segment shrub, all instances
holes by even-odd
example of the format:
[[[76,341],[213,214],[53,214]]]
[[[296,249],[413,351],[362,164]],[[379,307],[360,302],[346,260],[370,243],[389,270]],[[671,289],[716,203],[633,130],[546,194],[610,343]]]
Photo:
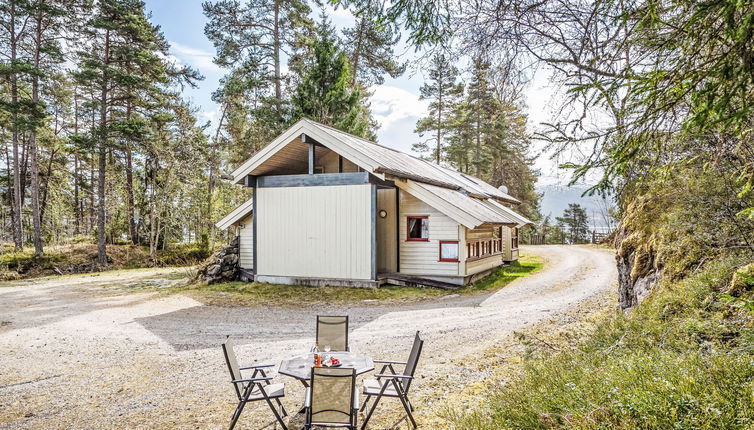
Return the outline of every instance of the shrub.
[[[484,409],[455,419],[453,426],[460,429],[539,429],[562,428],[595,429],[751,429],[754,421],[754,313],[726,299],[721,292],[729,283],[741,262],[734,257],[712,264],[692,277],[673,283],[668,281],[639,307],[629,314],[617,313],[599,324],[593,334],[576,348],[562,352],[538,354],[528,359],[518,374],[512,376],[506,385],[492,393]]]

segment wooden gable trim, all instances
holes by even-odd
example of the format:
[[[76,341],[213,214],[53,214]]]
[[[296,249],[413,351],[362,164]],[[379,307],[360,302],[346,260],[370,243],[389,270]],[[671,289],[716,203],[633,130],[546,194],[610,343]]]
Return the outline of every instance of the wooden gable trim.
[[[216,227],[221,230],[224,230],[231,226],[240,220],[244,218],[249,214],[253,212],[253,196],[252,198],[243,203],[215,224]]]
[[[384,180],[385,178],[383,174],[375,171],[380,165],[377,161],[353,148],[339,139],[336,135],[329,133],[314,125],[308,119],[302,119],[250,158],[232,173],[235,183],[242,184],[246,175],[251,173],[296,138],[305,135],[318,144],[331,150],[339,155],[344,157],[362,169]]]

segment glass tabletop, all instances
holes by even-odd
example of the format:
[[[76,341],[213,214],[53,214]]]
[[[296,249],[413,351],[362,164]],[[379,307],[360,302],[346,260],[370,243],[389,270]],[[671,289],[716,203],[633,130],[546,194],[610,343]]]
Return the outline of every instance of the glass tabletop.
[[[301,380],[310,380],[311,372],[314,362],[314,353],[308,353],[286,359],[282,361],[277,372]],[[343,364],[338,367],[352,368],[356,369],[356,374],[359,375],[374,370],[374,364],[372,358],[368,356],[347,352],[332,352],[328,353],[321,353],[322,356],[328,355],[337,359]]]

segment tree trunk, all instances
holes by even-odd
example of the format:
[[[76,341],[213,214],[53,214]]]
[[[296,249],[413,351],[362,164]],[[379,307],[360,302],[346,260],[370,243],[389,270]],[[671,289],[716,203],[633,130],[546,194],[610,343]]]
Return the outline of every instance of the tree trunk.
[[[109,62],[109,30],[105,32],[105,39],[103,59],[104,65],[100,99],[100,109],[98,145],[98,153],[99,157],[98,164],[98,203],[97,220],[98,242],[98,263],[102,268],[108,265],[106,250],[106,220],[105,201],[106,159],[107,153],[106,149],[107,131],[108,74],[107,69]]]
[[[366,18],[361,18],[357,25],[358,30],[356,47],[355,45],[354,49],[354,53],[351,62],[351,73],[352,71],[351,85],[355,87],[357,80],[357,76],[361,54],[363,38],[363,30],[365,23]]]
[[[127,204],[127,214],[130,240],[132,244],[136,245],[139,241],[136,229],[135,214],[135,208],[133,184],[133,167],[131,143],[126,141],[126,182]],[[130,120],[132,108],[130,101],[127,107],[127,119]]]
[[[441,155],[441,140],[442,122],[443,100],[443,95],[444,89],[442,84],[445,77],[442,75],[442,71],[440,71],[440,75],[438,81],[438,117],[436,126],[437,130],[436,155],[436,164],[440,165]]]
[[[30,141],[31,175],[32,210],[33,234],[33,240],[36,256],[43,255],[43,247],[41,237],[41,223],[39,193],[39,172],[37,148],[36,139],[37,129],[36,123],[31,132]],[[34,58],[35,69],[39,69],[40,63],[40,55],[42,31],[42,21],[41,12],[38,12],[36,18]],[[32,83],[32,103],[35,107],[39,100],[39,75],[34,73]]]
[[[13,208],[15,215],[13,222],[13,233],[15,249],[20,251],[23,247],[23,241],[22,206],[23,196],[21,189],[21,167],[19,161],[20,156],[19,145],[18,118],[17,105],[18,107],[18,88],[17,75],[14,69],[11,74],[11,102],[13,107],[12,120],[12,125],[13,129],[12,136],[13,162]],[[17,58],[17,36],[15,32],[16,5],[15,0],[11,2],[9,25],[10,29],[10,48],[11,54],[10,59],[11,67],[16,67],[15,65]]]
[[[281,61],[280,54],[281,50],[280,31],[280,23],[279,18],[280,14],[281,0],[275,0],[274,9],[273,40],[275,77],[275,86],[276,108],[279,114],[281,109],[280,100],[282,99],[281,68]]]
[[[79,191],[79,161],[78,156],[74,153],[74,216],[75,220],[74,229],[74,235],[80,235],[81,231],[81,213]]]
[[[481,116],[479,112],[479,107],[477,107],[476,117],[475,132],[476,136],[475,155],[475,174],[477,177],[481,177],[481,126],[480,122],[481,120]]]
[[[214,224],[212,221],[212,216],[214,184],[214,175],[215,159],[219,142],[219,138],[226,114],[227,105],[223,105],[223,109],[214,138],[210,154],[208,179],[207,194],[207,214],[205,220],[207,224],[206,229],[208,248],[209,250],[213,249]]]
[[[80,164],[77,152],[74,152],[74,216],[75,218],[74,235],[78,235],[81,234],[82,209],[80,201],[79,188],[79,172]],[[76,89],[74,89],[74,135],[78,135],[78,101]]]

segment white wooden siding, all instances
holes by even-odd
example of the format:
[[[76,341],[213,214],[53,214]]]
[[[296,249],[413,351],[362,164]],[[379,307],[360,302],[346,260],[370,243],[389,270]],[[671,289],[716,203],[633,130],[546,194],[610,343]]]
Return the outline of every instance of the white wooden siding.
[[[245,269],[253,269],[253,222],[252,215],[250,215],[240,221],[239,220],[239,266]],[[244,226],[240,229],[240,225]]]
[[[400,218],[399,225],[400,273],[415,275],[435,275],[456,276],[460,275],[458,262],[439,262],[439,240],[459,240],[459,224],[434,208],[404,191],[399,191]],[[429,241],[407,241],[407,216],[428,216],[429,228]]]
[[[257,260],[258,268],[257,273],[261,275],[342,279],[371,279],[371,184],[356,185],[301,187],[259,188],[257,206]]]
[[[504,261],[516,261],[519,257],[518,249],[512,249],[512,227],[503,227],[502,231],[503,245],[503,257]]]
[[[378,272],[395,272],[397,269],[396,265],[397,253],[396,218],[396,189],[377,189],[377,230]],[[378,217],[381,210],[385,210],[387,214],[385,218]]]
[[[466,262],[466,275],[471,275],[490,269],[497,267],[503,264],[502,254],[492,256],[472,261]]]

